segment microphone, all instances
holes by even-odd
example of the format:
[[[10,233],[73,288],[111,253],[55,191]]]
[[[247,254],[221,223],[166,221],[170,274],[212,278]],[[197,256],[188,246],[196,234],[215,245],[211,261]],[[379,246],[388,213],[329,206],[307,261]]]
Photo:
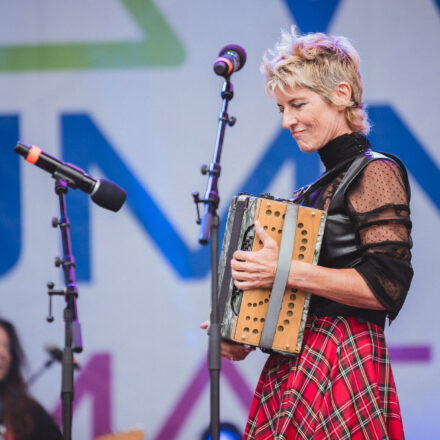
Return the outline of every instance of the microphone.
[[[240,46],[231,44],[226,46],[220,51],[219,55],[216,60],[213,67],[215,73],[220,76],[226,77],[239,70],[243,67],[246,61],[246,51]]]
[[[63,350],[62,350],[55,345],[53,344],[48,344],[45,346],[45,350],[53,361],[56,361],[62,363],[63,359]],[[73,363],[74,369],[80,369],[79,363],[78,365],[74,357]]]
[[[116,184],[106,179],[101,179],[97,180],[85,173],[86,172],[72,164],[65,163],[46,153],[36,146],[27,146],[19,141],[13,151],[24,157],[26,161],[50,173],[55,177],[66,181],[67,185],[74,189],[78,188],[86,193],[91,194],[91,199],[98,205],[104,208],[117,212],[122,206],[126,199],[126,192]]]

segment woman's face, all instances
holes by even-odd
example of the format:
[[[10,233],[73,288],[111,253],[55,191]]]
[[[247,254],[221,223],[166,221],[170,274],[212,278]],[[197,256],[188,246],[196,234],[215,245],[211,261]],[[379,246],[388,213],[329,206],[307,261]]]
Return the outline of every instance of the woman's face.
[[[0,382],[4,380],[8,375],[12,359],[10,348],[10,343],[8,334],[4,328],[0,326]]]
[[[296,141],[301,151],[306,152],[314,152],[320,149],[328,142],[341,135],[352,131],[348,125],[345,116],[345,109],[341,106],[327,103],[319,94],[307,88],[297,86],[294,89],[286,88],[286,95],[277,87],[275,93],[278,107],[283,116],[282,122],[283,128],[289,129],[293,137]]]

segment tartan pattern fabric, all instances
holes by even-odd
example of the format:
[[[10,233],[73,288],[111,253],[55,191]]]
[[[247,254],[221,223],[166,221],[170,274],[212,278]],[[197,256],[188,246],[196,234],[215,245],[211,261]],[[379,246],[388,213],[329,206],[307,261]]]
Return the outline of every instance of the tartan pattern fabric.
[[[349,317],[325,318],[308,317],[303,349],[298,357],[292,357],[274,354],[269,357],[263,370],[252,402],[244,440],[271,440],[334,439],[371,440],[375,439],[402,440],[404,435],[400,410],[383,331],[380,327],[368,322],[361,323],[355,318]]]

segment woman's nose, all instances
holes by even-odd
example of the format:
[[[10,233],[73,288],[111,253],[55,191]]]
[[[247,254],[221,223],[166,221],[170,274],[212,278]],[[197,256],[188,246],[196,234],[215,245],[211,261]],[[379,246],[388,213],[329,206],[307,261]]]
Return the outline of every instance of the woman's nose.
[[[290,129],[291,127],[296,125],[298,121],[295,115],[292,113],[288,111],[284,111],[283,115],[282,124],[283,128],[286,129]]]
[[[9,346],[5,344],[1,343],[0,346],[0,357],[9,356],[10,352],[9,350]]]

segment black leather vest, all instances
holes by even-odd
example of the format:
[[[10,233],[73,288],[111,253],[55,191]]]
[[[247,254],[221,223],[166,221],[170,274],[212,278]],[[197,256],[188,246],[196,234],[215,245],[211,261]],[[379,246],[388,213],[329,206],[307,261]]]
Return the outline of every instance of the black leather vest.
[[[395,160],[396,158],[368,150],[355,158],[344,176],[331,200],[327,213],[325,232],[318,264],[325,267],[334,268],[352,268],[357,266],[361,261],[360,249],[351,219],[347,211],[345,200],[348,188],[370,162],[379,159]],[[355,316],[361,321],[370,321],[384,328],[387,312],[348,306],[313,294],[311,304],[310,315],[319,317],[328,316]]]

